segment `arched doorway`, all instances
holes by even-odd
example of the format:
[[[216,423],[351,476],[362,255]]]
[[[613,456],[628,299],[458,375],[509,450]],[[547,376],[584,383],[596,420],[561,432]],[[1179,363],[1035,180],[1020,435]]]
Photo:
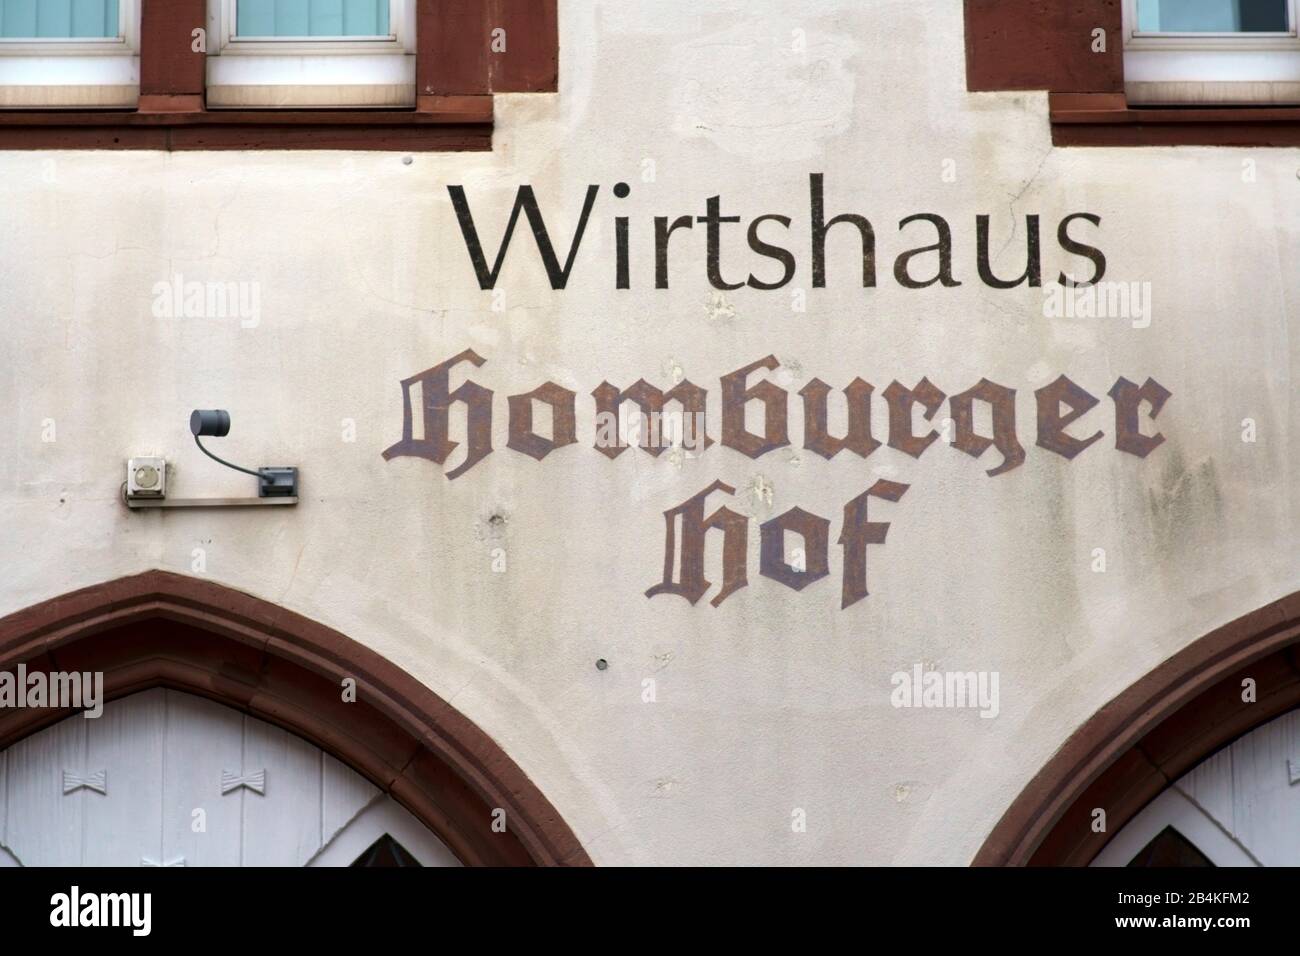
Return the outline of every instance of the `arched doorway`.
[[[198,695],[157,687],[110,701],[96,719],[69,716],[0,751],[0,864],[31,866],[456,866],[460,862],[437,836],[376,786],[311,743],[265,721]]]
[[[1153,800],[1164,799],[1162,813],[1174,814],[1177,797],[1163,797],[1192,770],[1249,733],[1300,707],[1300,595],[1297,591],[1209,633],[1169,659],[1106,705],[1073,734],[1010,806],[976,855],[972,865],[1089,865]]]
[[[433,833],[461,863],[495,865],[590,865],[589,857],[549,801],[494,741],[434,693],[377,653],[337,632],[283,608],[210,582],[156,570],[79,590],[0,619],[0,671],[26,666],[29,671],[104,673],[104,698],[112,701],[157,687],[203,697],[295,735],[357,773]],[[7,748],[70,715],[69,709],[0,709],[0,750]],[[355,699],[344,700],[344,681],[355,681]]]
[[[1220,750],[1183,775],[1120,829],[1091,863],[1095,866],[1300,866],[1300,710],[1295,710],[1269,721]]]

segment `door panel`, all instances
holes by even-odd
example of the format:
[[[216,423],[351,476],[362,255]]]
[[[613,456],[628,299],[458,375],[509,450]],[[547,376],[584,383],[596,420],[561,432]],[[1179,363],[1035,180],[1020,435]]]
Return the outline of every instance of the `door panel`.
[[[426,866],[459,864],[438,838],[364,778],[312,744],[277,727],[204,698],[159,688],[110,702],[97,720],[76,715],[0,751],[0,865],[243,866],[350,865],[349,849],[368,846],[388,831]]]
[[[1172,827],[1217,866],[1300,866],[1300,709],[1271,720],[1203,761],[1148,805],[1108,843],[1093,865],[1124,866],[1165,827]]]
[[[201,697],[164,690],[148,691],[166,696],[167,725],[164,735],[164,805],[162,862],[184,859],[186,866],[241,866],[242,801],[219,794],[222,771],[240,769],[245,715]]]
[[[103,768],[89,768],[86,763],[87,720],[78,716],[63,721],[17,743],[8,749],[7,787],[8,799],[7,846],[20,861],[29,859],[42,861],[42,865],[76,866],[81,864],[83,847],[82,812],[86,800],[102,796],[83,787],[65,793],[65,771],[74,775],[92,774]]]
[[[156,743],[162,739],[165,719],[164,691],[133,695],[118,702],[96,719],[70,718],[84,724],[86,739],[85,769],[92,772],[104,771],[107,794],[86,788],[60,799],[76,798],[81,802],[82,822],[81,864],[92,866],[140,866],[143,859],[158,861],[162,848],[163,750]],[[109,799],[119,793],[130,794],[130,799]]]

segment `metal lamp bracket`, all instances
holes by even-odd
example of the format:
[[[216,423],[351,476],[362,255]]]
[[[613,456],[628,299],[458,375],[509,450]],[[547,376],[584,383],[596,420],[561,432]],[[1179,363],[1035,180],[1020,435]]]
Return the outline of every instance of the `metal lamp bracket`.
[[[128,463],[128,480],[124,488],[124,497],[130,509],[219,507],[278,506],[296,505],[298,501],[298,468],[288,466],[264,467],[253,470],[236,465],[217,456],[202,444],[200,436],[224,437],[230,430],[230,416],[226,410],[194,410],[189,425],[196,444],[203,453],[220,464],[258,479],[258,496],[254,498],[167,498],[165,494],[165,463],[160,459],[131,459]],[[163,479],[152,489],[143,488],[133,478],[138,475],[137,462],[149,462],[144,467],[156,470],[160,464],[164,470]]]

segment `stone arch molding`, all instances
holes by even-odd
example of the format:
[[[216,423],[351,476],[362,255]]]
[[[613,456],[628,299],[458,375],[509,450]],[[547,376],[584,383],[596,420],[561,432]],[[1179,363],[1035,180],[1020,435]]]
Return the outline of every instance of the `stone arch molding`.
[[[357,771],[437,835],[463,864],[475,865],[592,865],[589,856],[551,803],[495,741],[423,684],[374,651],[336,631],[279,606],[209,581],[156,570],[87,587],[0,618],[0,671],[26,664],[27,670],[103,672],[105,699],[112,700],[158,686],[204,696],[294,733]],[[0,709],[0,750],[71,714],[68,708]],[[344,678],[356,680],[356,702],[344,702],[341,689]],[[505,830],[492,826],[504,810]]]
[[[1008,808],[975,857],[972,865],[1086,865],[1094,860],[1115,834],[1192,768],[1251,731],[1300,706],[1300,592],[1291,593],[1206,634],[1152,670],[1102,708],[1073,733]],[[1093,826],[1097,809],[1105,810],[1105,831],[1097,831]]]

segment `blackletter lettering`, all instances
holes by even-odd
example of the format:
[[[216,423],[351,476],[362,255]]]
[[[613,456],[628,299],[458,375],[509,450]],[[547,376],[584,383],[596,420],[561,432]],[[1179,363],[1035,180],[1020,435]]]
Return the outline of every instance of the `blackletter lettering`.
[[[991,477],[1007,472],[1022,464],[1025,459],[1025,451],[1018,441],[1015,431],[1015,391],[982,378],[978,384],[964,392],[951,397],[950,402],[955,434],[952,446],[978,459],[992,445],[1003,455],[1003,463],[985,473]],[[986,402],[992,409],[993,435],[992,439],[975,434],[973,404],[976,399]]]
[[[508,397],[509,415],[509,432],[508,447],[540,460],[559,447],[576,443],[575,393],[552,382],[547,382],[530,392]],[[533,431],[533,405],[534,399],[550,405],[552,410],[552,437],[546,440]]]
[[[403,397],[403,438],[382,453],[385,461],[397,457],[422,457],[441,465],[459,444],[449,440],[449,407],[454,401],[466,405],[468,447],[465,462],[445,475],[450,480],[458,477],[491,452],[492,391],[468,381],[449,394],[449,371],[456,365],[467,361],[478,367],[486,361],[471,350],[466,350],[451,359],[402,381]],[[414,438],[411,387],[417,384],[421,385],[423,438]]]
[[[1035,391],[1038,413],[1038,430],[1037,445],[1071,459],[1100,438],[1103,433],[1098,431],[1086,439],[1080,440],[1066,434],[1065,429],[1099,402],[1096,398],[1072,382],[1062,374],[1054,382]],[[1063,403],[1069,406],[1070,412],[1063,417],[1060,413],[1060,407]]]
[[[734,495],[736,489],[716,480],[712,485],[677,507],[664,512],[666,524],[664,581],[648,589],[645,593],[648,598],[663,593],[680,595],[694,605],[712,585],[704,576],[705,536],[709,529],[723,530],[723,587],[710,603],[716,608],[731,594],[747,585],[747,540],[748,518],[724,506],[720,507],[706,519],[704,515],[704,501],[714,490]],[[682,541],[680,557],[680,580],[673,581],[674,567],[677,555],[675,525],[679,516],[682,524]]]
[[[797,591],[828,575],[828,546],[830,521],[796,507],[761,524],[760,571],[762,575],[778,581]],[[784,545],[786,532],[796,533],[802,537],[806,559],[804,571],[790,565],[785,559]]]
[[[770,355],[721,378],[722,398],[722,444],[735,449],[752,458],[757,458],[770,451],[789,444],[787,429],[787,392],[771,381],[761,381],[746,389],[745,384],[749,374],[757,368],[772,370],[780,366],[775,356]],[[761,436],[747,432],[745,425],[745,407],[750,400],[762,401],[765,407],[764,418],[765,434]]]
[[[868,501],[871,496],[894,502],[898,502],[910,486],[880,478],[865,492],[844,506],[842,531],[838,542],[844,548],[841,609],[849,607],[868,595],[866,579],[866,547],[870,544],[884,544],[890,523],[868,521]]]
[[[1145,401],[1150,405],[1150,418],[1155,420],[1171,393],[1149,376],[1141,387],[1121,376],[1108,393],[1115,403],[1116,429],[1116,448],[1139,457],[1145,457],[1165,440],[1162,432],[1148,437],[1141,433],[1139,418],[1140,404]]]
[[[828,398],[830,386],[815,377],[800,390],[804,408],[804,447],[829,460],[846,447],[864,459],[880,446],[880,442],[872,437],[870,402],[874,387],[859,378],[855,378],[843,391],[846,397],[848,411],[846,436],[842,439],[832,437],[828,430]]]
[[[920,402],[924,410],[924,418],[931,421],[946,395],[923,377],[915,389],[907,389],[897,381],[892,381],[883,394],[889,406],[889,445],[917,459],[938,437],[938,433],[932,430],[924,436],[917,436],[912,433],[913,413],[913,403]]]

